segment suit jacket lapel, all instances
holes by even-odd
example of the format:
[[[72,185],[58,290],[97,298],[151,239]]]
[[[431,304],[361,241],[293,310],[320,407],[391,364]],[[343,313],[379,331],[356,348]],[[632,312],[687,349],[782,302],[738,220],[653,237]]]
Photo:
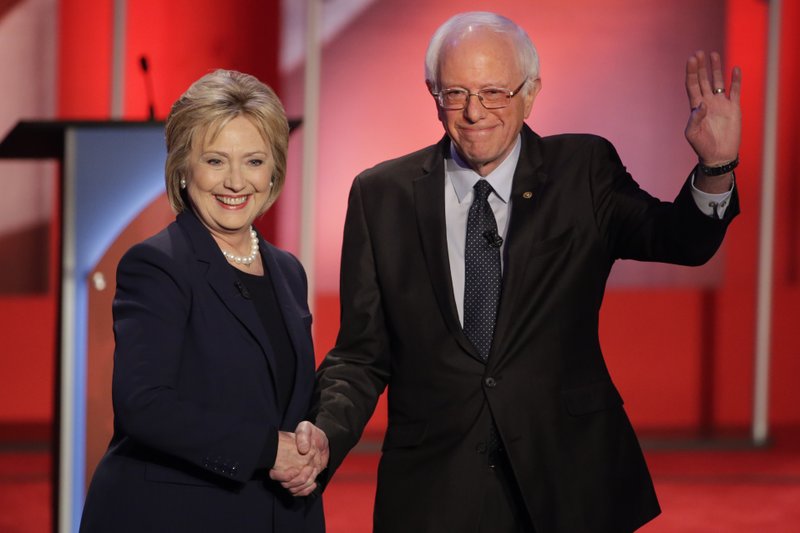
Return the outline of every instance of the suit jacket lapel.
[[[514,338],[514,328],[523,326],[516,312],[520,299],[526,297],[521,285],[524,278],[528,255],[525,249],[527,240],[522,236],[531,235],[536,221],[535,216],[539,197],[546,188],[548,176],[541,170],[542,160],[540,137],[525,124],[522,131],[522,148],[513,179],[511,198],[511,213],[504,251],[504,268],[500,303],[489,362],[495,365],[498,357],[505,353],[507,343]]]
[[[198,262],[207,264],[206,279],[211,287],[226,307],[242,324],[255,339],[261,347],[269,369],[271,388],[273,397],[277,389],[275,379],[275,359],[272,348],[260,319],[253,303],[243,295],[240,288],[241,284],[210,235],[207,230],[193,214],[187,211],[178,215],[177,221],[186,232],[192,244]],[[265,251],[262,245],[261,252]]]
[[[305,331],[302,314],[303,310],[298,308],[297,299],[292,295],[287,281],[275,258],[273,249],[261,238],[261,252],[265,260],[268,275],[272,284],[283,318],[288,334],[296,355],[296,367],[294,388],[289,404],[286,408],[283,420],[288,421],[301,420],[308,410],[307,394],[298,394],[313,381],[314,365],[313,346],[309,337]],[[294,430],[294,427],[286,429]]]
[[[444,205],[444,159],[449,147],[449,141],[446,136],[436,146],[430,158],[423,168],[424,174],[413,181],[414,202],[422,247],[435,295],[446,324],[460,346],[477,360],[483,361],[475,349],[465,336],[459,320],[453,293],[452,280],[447,250],[445,210]]]

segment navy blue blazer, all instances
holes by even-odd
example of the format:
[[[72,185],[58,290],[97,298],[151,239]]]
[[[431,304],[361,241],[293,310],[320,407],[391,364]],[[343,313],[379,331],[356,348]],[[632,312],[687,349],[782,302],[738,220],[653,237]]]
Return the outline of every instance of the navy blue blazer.
[[[164,531],[315,532],[324,530],[321,497],[294,498],[268,478],[262,457],[277,429],[291,431],[307,415],[314,384],[314,360],[306,277],[298,259],[260,239],[260,250],[296,355],[296,372],[292,395],[284,413],[279,411],[276,382],[276,357],[253,301],[246,297],[236,275],[207,230],[192,212],[185,212],[159,234],[131,248],[119,262],[113,311],[116,346],[113,377],[114,435],[107,452],[96,469],[85,503],[81,532]]]

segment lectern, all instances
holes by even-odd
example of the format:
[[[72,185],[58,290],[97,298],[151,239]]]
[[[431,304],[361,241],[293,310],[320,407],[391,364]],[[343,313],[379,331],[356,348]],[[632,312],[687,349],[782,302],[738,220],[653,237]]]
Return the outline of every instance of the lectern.
[[[120,232],[147,206],[164,191],[164,174],[165,152],[163,122],[90,121],[24,121],[17,124],[0,145],[0,159],[55,159],[61,161],[61,235],[58,352],[56,432],[55,460],[57,480],[54,486],[54,508],[59,533],[77,533],[86,485],[86,401],[88,328],[87,324],[89,280],[93,268]]]

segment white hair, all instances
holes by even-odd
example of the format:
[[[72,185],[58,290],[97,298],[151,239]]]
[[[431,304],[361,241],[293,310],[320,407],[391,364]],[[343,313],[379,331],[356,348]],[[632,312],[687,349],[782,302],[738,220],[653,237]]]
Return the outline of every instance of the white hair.
[[[511,38],[518,56],[517,61],[522,72],[530,79],[535,79],[539,77],[539,60],[537,52],[527,33],[513,21],[496,13],[475,11],[458,14],[452,17],[439,27],[433,35],[428,46],[425,59],[425,78],[431,85],[434,91],[440,90],[439,79],[439,63],[443,46],[449,41],[461,37],[466,34],[480,29],[484,29],[507,35]]]

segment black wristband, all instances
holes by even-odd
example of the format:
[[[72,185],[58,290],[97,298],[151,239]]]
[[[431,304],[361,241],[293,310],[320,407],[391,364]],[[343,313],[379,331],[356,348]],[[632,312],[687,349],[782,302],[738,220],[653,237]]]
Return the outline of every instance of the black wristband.
[[[701,163],[698,165],[700,170],[704,175],[709,176],[718,176],[726,174],[730,172],[736,168],[739,164],[739,160],[738,155],[734,160],[728,163],[721,166],[712,167],[706,166]]]

